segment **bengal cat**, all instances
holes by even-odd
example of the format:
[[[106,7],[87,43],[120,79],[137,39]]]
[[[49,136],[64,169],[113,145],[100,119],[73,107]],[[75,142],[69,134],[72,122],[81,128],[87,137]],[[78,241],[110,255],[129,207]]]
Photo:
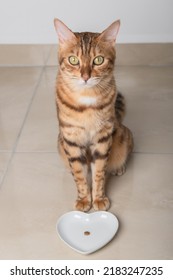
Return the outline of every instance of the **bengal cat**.
[[[133,141],[132,134],[129,129],[122,124],[125,109],[125,105],[123,96],[117,92],[114,75],[114,69],[116,53],[114,47],[120,24],[119,20],[114,22],[105,30],[101,33],[81,32],[83,33],[73,33],[64,23],[55,18],[54,22],[55,28],[59,38],[59,49],[58,54],[59,64],[59,68],[56,85],[56,96],[57,112],[59,123],[59,130],[58,145],[60,153],[70,169],[76,183],[78,195],[75,205],[75,209],[82,211],[88,211],[92,205],[95,210],[106,210],[110,207],[110,203],[105,193],[105,178],[107,173],[112,173],[116,175],[122,175],[125,171],[126,162],[133,148]],[[92,175],[92,188],[88,185],[87,175],[90,168]]]

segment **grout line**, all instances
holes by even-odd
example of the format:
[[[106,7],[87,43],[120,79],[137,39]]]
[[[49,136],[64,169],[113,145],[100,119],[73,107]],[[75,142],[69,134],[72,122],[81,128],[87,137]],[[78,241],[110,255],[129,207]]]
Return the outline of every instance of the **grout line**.
[[[49,50],[47,58],[45,61],[44,67],[45,66],[47,66],[47,64],[51,55],[53,47],[53,45],[52,45]]]
[[[48,154],[58,154],[58,150],[56,151],[47,151],[49,150],[45,151],[47,150],[43,151],[38,151],[40,150],[36,151],[15,151],[15,154],[30,154],[28,153],[33,154],[45,154],[43,153]]]
[[[168,155],[172,156],[173,154],[173,152],[132,152],[132,154],[147,155]],[[52,154],[50,153],[54,154],[54,153],[58,154],[58,150],[52,151],[45,150],[45,151],[40,150],[40,151],[38,150],[36,151],[17,151],[14,153],[22,154],[23,152],[23,154],[27,153],[25,154],[32,153],[41,153],[39,154],[44,153],[48,153]]]
[[[4,181],[10,165],[11,163],[16,150],[16,148],[24,126],[29,113],[35,96],[41,81],[44,71],[45,71],[45,67],[42,68],[42,69],[39,77],[35,87],[33,91],[33,93],[29,102],[25,115],[21,126],[15,141],[13,147],[11,151],[11,155],[9,159],[5,170],[1,181],[0,184],[0,186],[2,186]]]
[[[138,67],[149,68],[147,67],[152,68],[172,68],[173,66],[173,64],[165,64],[167,65],[163,64],[158,65],[152,64],[146,64],[128,65],[116,64],[115,62],[115,68],[118,67],[135,67],[133,68],[137,67],[136,68]]]
[[[33,91],[33,93],[32,95],[26,111],[22,124],[19,131],[16,139],[14,143],[13,148],[10,152],[11,152],[11,155],[9,159],[6,167],[4,173],[0,182],[0,188],[1,188],[5,179],[14,155],[16,152],[17,145],[22,132],[28,116],[36,94],[39,87],[41,81],[46,68],[47,63],[51,53],[52,49],[52,47],[50,47],[47,57],[44,62],[44,65],[41,67],[42,69],[40,73],[40,75]],[[32,67],[38,67],[36,66],[29,66]],[[22,65],[21,67],[23,67]]]
[[[0,68],[26,68],[24,67],[28,68],[32,68],[36,67],[36,68],[48,66],[47,63],[50,57],[52,50],[53,46],[51,45],[50,44],[49,50],[45,59],[42,60],[45,61],[41,64],[34,64],[36,65],[32,64],[34,65],[30,64],[0,64]]]
[[[141,152],[135,151],[137,152],[133,152],[132,154],[147,155],[173,155],[173,152]]]
[[[4,174],[3,174],[1,179],[0,182],[0,190],[2,186],[5,178],[6,176],[7,170],[8,172],[9,164],[11,163],[12,157],[12,152],[11,150],[11,154],[8,161],[6,165],[6,168],[4,170]]]
[[[26,65],[28,64],[20,65],[16,64],[12,65],[14,64],[8,64],[10,65],[6,64],[4,65],[2,64],[1,63],[0,68],[40,68],[44,67],[44,64],[40,65],[28,65],[30,64]]]
[[[116,64],[115,62],[115,70],[118,67],[132,67],[136,68],[139,67],[159,68],[172,68],[173,66],[173,64],[159,64],[161,65],[153,64],[122,64]],[[46,64],[34,65],[26,64],[22,65],[14,64],[2,64],[0,65],[0,69],[3,68],[30,68],[51,67],[57,67],[60,65],[56,64],[49,64],[48,65],[46,61]],[[50,51],[48,54],[48,59],[45,60],[48,61],[48,60],[50,56]]]
[[[16,155],[17,154],[58,154],[58,150],[51,151],[47,150],[38,150],[34,151],[30,150],[32,151],[14,151]],[[143,155],[168,155],[172,156],[173,154],[173,152],[139,152],[135,151],[137,152],[132,152],[132,154]],[[8,150],[0,150],[0,153],[13,153],[13,149],[12,151]]]
[[[26,111],[26,114],[25,115],[20,129],[15,142],[13,148],[13,150],[11,151],[15,152],[18,142],[22,132],[28,116],[32,105],[34,99],[39,86],[44,72],[44,66],[43,69],[41,71],[38,81],[31,97],[31,99],[29,103],[28,107]]]

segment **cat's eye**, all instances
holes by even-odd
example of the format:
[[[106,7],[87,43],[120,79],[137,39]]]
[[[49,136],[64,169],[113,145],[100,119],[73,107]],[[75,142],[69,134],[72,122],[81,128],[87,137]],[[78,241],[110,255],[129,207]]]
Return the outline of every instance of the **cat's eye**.
[[[79,63],[79,59],[75,56],[70,56],[68,59],[70,63],[70,64],[74,65],[78,65]]]
[[[102,56],[98,56],[94,58],[93,63],[95,65],[101,65],[104,61],[104,57]]]

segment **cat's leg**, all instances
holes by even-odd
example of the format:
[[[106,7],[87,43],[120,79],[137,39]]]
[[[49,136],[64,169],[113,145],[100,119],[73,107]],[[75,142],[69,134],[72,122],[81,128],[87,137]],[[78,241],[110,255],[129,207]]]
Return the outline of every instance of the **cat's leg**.
[[[91,207],[91,193],[90,188],[87,181],[88,165],[87,158],[86,158],[84,149],[80,149],[82,148],[77,145],[73,144],[73,146],[70,142],[60,141],[59,142],[59,150],[66,164],[70,169],[77,187],[78,196],[75,205],[75,209],[81,211],[88,211]]]
[[[64,162],[66,167],[70,170],[70,167],[68,158],[63,145],[63,141],[61,137],[60,136],[59,134],[58,141],[58,150],[60,155]]]
[[[71,169],[74,179],[74,180],[76,183],[78,195],[77,199],[75,203],[75,209],[81,211],[87,212],[91,207],[91,191],[89,186],[87,180],[88,167],[86,159],[83,155],[78,156],[80,157],[74,158],[70,158],[69,160]]]
[[[123,125],[120,125],[115,131],[113,138],[111,150],[109,158],[108,163],[107,169],[108,173],[119,176],[123,175],[126,169],[126,163],[129,156],[133,149],[133,137],[131,132],[128,128]]]
[[[98,143],[91,148],[92,161],[91,165],[92,175],[92,192],[93,208],[96,210],[106,210],[110,207],[110,203],[108,198],[106,197],[105,192],[105,186],[106,172],[109,154],[112,140],[110,136],[110,139],[105,142],[101,143]]]

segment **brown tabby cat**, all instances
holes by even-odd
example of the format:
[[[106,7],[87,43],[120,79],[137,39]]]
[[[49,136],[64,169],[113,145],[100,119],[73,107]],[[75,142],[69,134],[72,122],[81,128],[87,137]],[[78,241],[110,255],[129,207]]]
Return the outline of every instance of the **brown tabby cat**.
[[[127,159],[133,148],[133,139],[130,130],[122,124],[122,120],[125,108],[123,95],[117,93],[114,76],[114,67],[116,54],[114,45],[121,21],[113,22],[106,30],[101,33],[94,33],[88,32],[78,33],[74,33],[63,23],[59,20],[55,19],[54,23],[59,39],[59,50],[58,54],[59,60],[59,70],[57,78],[56,90],[57,94],[56,99],[59,124],[60,129],[58,143],[60,153],[71,170],[77,187],[78,195],[75,205],[76,210],[87,211],[93,206],[95,210],[107,210],[111,204],[105,194],[105,178],[107,172],[118,175],[122,175],[125,171],[125,167]],[[90,167],[92,174],[92,192],[87,181],[87,174]]]

